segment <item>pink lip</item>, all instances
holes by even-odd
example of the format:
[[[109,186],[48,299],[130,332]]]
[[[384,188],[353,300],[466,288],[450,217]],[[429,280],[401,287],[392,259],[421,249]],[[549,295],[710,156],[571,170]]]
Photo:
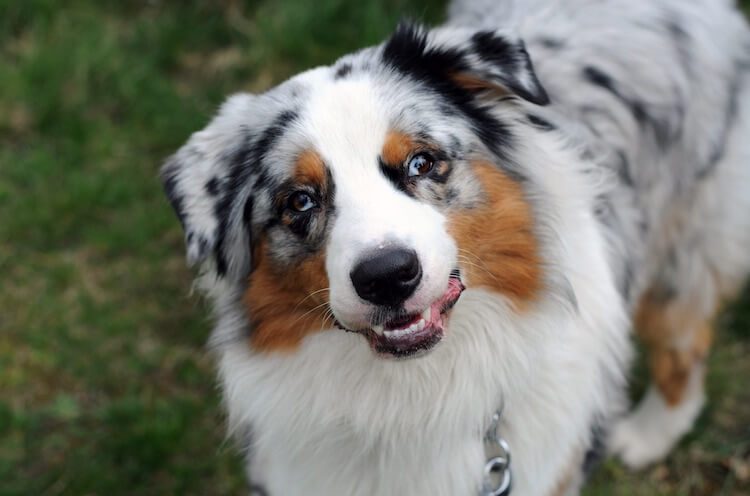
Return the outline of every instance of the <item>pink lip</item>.
[[[447,314],[457,301],[465,288],[458,277],[451,277],[443,295],[433,303],[425,311],[389,322],[377,329],[368,329],[364,331],[373,350],[378,354],[396,357],[410,357],[429,350],[442,340],[447,322]]]

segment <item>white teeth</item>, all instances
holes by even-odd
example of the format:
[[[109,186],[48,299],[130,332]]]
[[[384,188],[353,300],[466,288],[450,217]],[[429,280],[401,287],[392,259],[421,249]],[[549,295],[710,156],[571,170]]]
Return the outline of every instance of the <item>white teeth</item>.
[[[392,330],[383,330],[382,335],[389,339],[397,339],[403,337],[412,333],[422,331],[426,327],[427,323],[424,319],[420,319],[419,321],[409,326],[408,328]]]
[[[407,327],[402,329],[386,330],[383,325],[373,325],[372,328],[373,332],[379,336],[384,336],[389,339],[397,339],[403,337],[412,333],[419,332],[425,329],[430,321],[431,317],[431,307],[427,307],[421,314],[421,318],[417,322],[413,323]]]

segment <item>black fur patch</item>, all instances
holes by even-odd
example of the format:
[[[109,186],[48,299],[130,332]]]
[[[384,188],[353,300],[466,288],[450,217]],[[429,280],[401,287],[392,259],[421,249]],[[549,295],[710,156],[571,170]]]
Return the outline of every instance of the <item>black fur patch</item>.
[[[242,214],[243,226],[247,231],[249,240],[250,247],[249,247],[251,254],[254,252],[254,248],[255,244],[252,235],[249,233],[252,233],[252,223],[254,202],[252,194],[251,196],[249,196],[244,205]],[[250,273],[254,270],[256,261],[251,257],[251,262]]]
[[[347,77],[351,72],[352,70],[352,65],[348,63],[344,63],[337,68],[333,77],[337,80]]]
[[[605,443],[606,433],[605,429],[601,426],[600,422],[595,421],[591,428],[591,443],[585,455],[582,470],[585,479],[589,478],[604,459],[606,456],[606,447]]]
[[[263,173],[262,162],[268,152],[281,136],[286,128],[297,116],[296,111],[286,111],[279,114],[272,124],[263,131],[255,141],[248,133],[245,143],[235,155],[232,161],[231,168],[224,194],[216,204],[214,211],[218,223],[216,243],[214,249],[216,261],[216,268],[218,276],[225,276],[227,269],[227,261],[224,247],[232,211],[237,197],[246,186],[253,173],[257,174],[256,186],[258,180],[268,181],[268,175]],[[247,223],[244,227],[250,237],[250,227]]]
[[[545,119],[537,115],[533,114],[527,114],[528,121],[536,127],[542,130],[547,131],[551,131],[558,130],[556,126]]]
[[[478,54],[481,59],[493,65],[504,68],[514,72],[521,68],[517,65],[521,62],[517,57],[517,49],[515,45],[504,38],[498,36],[492,31],[479,31],[473,35],[471,39],[474,51]]]
[[[625,301],[630,302],[632,284],[634,275],[632,260],[631,261],[628,257],[625,261],[622,272],[620,284],[621,293]]]
[[[309,234],[313,218],[314,213],[312,212],[307,213],[295,214],[292,218],[291,222],[288,224],[288,228],[295,234],[301,238],[305,237]]]
[[[564,43],[561,39],[552,38],[546,37],[548,38],[541,38],[538,40],[541,45],[547,49],[556,50],[560,49],[564,47]]]
[[[664,23],[664,27],[669,34],[671,38],[681,66],[687,77],[689,77],[694,73],[693,62],[693,58],[691,52],[691,39],[689,34],[682,25],[677,14],[671,12],[667,14],[667,19]]]
[[[384,46],[382,57],[384,63],[392,67],[404,75],[412,78],[440,94],[450,106],[460,111],[469,121],[475,133],[486,147],[494,154],[502,159],[507,158],[507,149],[512,146],[513,137],[508,126],[492,116],[488,108],[476,101],[473,94],[457,84],[450,76],[470,70],[465,52],[456,48],[442,47],[427,47],[427,36],[424,30],[408,24],[401,24]]]
[[[207,238],[203,236],[199,236],[198,239],[197,244],[198,242],[198,248],[199,258],[203,258],[206,254],[209,249],[209,242]]]
[[[626,186],[632,189],[635,185],[633,178],[630,171],[630,164],[626,154],[623,150],[617,150],[616,152],[618,164],[617,165],[617,170],[618,176],[621,182]]]
[[[522,42],[513,43],[491,31],[479,31],[472,36],[473,49],[481,59],[490,64],[501,68],[511,74],[524,73],[533,79],[533,88],[537,91],[533,93],[529,92],[526,88],[514,81],[514,77],[505,80],[504,84],[515,93],[527,100],[538,105],[546,105],[550,101],[546,92],[537,79],[529,56]]]
[[[642,122],[645,120],[645,111],[642,104],[638,101],[634,101],[624,96],[610,75],[595,67],[591,66],[586,66],[583,70],[584,78],[589,82],[606,90],[630,107],[633,114],[637,121]]]
[[[336,186],[332,173],[329,167],[326,167],[327,188],[326,207],[329,220],[334,214],[336,210],[335,206]]]
[[[218,177],[213,177],[206,183],[205,188],[207,193],[211,196],[217,196],[219,193],[219,187],[220,185]]]
[[[454,188],[448,188],[445,194],[445,198],[444,199],[448,204],[452,204],[458,197],[458,191]]]
[[[267,490],[262,486],[258,484],[251,484],[249,487],[249,495],[252,496],[269,496]]]
[[[378,157],[378,162],[380,169],[383,174],[398,190],[403,192],[409,196],[414,197],[413,191],[409,190],[404,171],[400,163],[396,168],[395,164],[386,164],[381,157]]]
[[[645,104],[636,98],[625,95],[611,76],[600,69],[592,66],[586,66],[583,70],[583,76],[586,81],[607,91],[629,108],[633,116],[641,127],[649,124],[653,130],[655,139],[657,144],[664,148],[668,147],[673,142],[676,137],[676,131],[669,124],[649,114]]]

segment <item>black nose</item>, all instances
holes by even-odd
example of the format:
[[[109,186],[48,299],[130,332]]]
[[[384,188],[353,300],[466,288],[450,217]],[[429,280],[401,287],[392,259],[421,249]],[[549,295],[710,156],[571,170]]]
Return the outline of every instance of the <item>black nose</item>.
[[[418,257],[415,251],[401,248],[387,248],[374,253],[359,262],[349,274],[357,294],[363,299],[375,304],[393,306],[400,304],[413,294],[421,280],[422,272]]]

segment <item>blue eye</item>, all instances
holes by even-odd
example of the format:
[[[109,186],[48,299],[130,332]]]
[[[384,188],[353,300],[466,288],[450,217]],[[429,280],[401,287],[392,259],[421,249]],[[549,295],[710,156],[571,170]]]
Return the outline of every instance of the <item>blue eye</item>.
[[[297,191],[290,196],[288,203],[289,208],[295,211],[300,212],[304,212],[308,211],[317,206],[317,204],[310,194],[303,191]]]
[[[410,158],[407,165],[407,173],[409,177],[423,176],[431,171],[434,165],[434,161],[433,157],[426,153],[418,153]]]

